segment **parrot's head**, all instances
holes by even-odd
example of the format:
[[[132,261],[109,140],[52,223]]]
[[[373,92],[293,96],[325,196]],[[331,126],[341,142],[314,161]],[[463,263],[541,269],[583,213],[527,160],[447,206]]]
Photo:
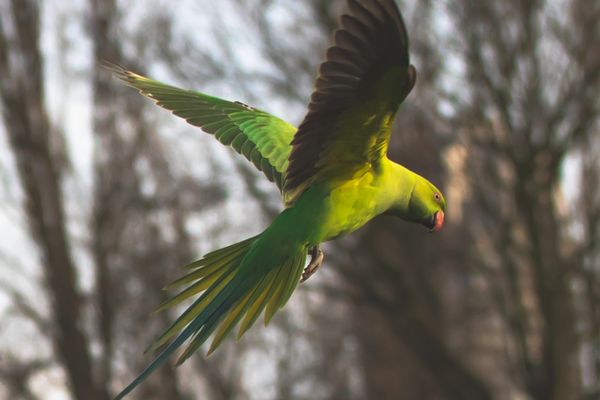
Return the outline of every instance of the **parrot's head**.
[[[446,207],[446,202],[444,197],[440,190],[426,179],[422,178],[417,180],[409,201],[408,214],[406,219],[419,223],[425,226],[432,232],[440,230],[443,226]]]

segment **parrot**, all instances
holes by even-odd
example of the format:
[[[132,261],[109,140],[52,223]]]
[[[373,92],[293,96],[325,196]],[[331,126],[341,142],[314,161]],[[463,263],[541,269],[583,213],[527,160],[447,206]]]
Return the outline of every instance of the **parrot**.
[[[377,215],[384,214],[423,225],[431,231],[442,229],[446,208],[446,201],[441,191],[427,179],[388,158],[387,153],[393,122],[400,105],[412,90],[416,81],[416,69],[409,61],[408,35],[400,12],[394,0],[346,0],[346,7],[317,75],[306,114],[298,128],[266,112],[237,101],[229,101],[195,91],[181,89],[151,79],[114,64],[108,66],[117,77],[159,105],[209,134],[247,159],[279,188],[284,208],[264,231],[240,242],[208,253],[200,259],[184,267],[184,275],[166,287],[180,291],[158,307],[163,311],[189,300],[191,304],[156,340],[148,350],[153,352],[161,350],[154,359],[115,399],[123,399],[187,341],[187,346],[180,354],[176,364],[182,364],[212,336],[209,355],[237,325],[239,339],[263,313],[265,325],[286,304],[299,283],[312,275],[325,260],[320,244],[355,231]]]

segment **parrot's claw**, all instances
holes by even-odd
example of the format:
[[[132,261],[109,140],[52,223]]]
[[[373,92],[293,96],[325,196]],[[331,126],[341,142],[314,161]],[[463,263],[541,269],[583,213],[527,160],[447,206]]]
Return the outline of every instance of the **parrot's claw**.
[[[311,259],[310,263],[305,267],[303,272],[301,278],[300,282],[303,283],[309,278],[316,272],[323,262],[324,258],[324,253],[319,246],[315,246],[310,249],[309,252]]]

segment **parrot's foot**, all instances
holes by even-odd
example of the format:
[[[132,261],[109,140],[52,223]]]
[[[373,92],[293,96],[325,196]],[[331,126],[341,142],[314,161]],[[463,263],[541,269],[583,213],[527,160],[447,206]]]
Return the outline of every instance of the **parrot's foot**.
[[[319,246],[315,246],[310,249],[309,252],[311,259],[310,263],[306,266],[302,274],[300,282],[303,283],[314,274],[323,262],[324,258],[324,253]]]

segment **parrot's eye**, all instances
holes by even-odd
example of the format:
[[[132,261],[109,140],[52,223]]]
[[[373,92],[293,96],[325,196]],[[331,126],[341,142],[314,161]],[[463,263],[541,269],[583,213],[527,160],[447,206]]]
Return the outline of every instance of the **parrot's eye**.
[[[434,199],[438,202],[442,199],[441,198],[440,194],[436,192],[434,195]]]

